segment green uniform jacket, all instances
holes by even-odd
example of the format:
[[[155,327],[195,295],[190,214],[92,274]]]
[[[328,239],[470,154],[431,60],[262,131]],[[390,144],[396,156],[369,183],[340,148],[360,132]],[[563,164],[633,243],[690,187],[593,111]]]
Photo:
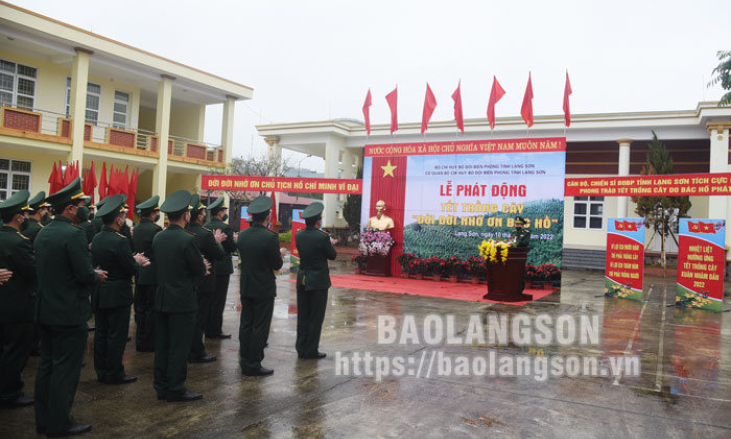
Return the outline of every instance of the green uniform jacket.
[[[95,235],[102,231],[103,226],[103,222],[101,218],[95,216],[91,221],[91,223],[94,229],[94,233]]]
[[[62,215],[56,215],[53,220],[39,232],[34,243],[39,294],[36,314],[38,323],[44,325],[70,326],[84,324],[91,316],[89,297],[92,285],[98,281],[98,277],[93,268],[90,251],[84,231]]]
[[[26,237],[10,226],[1,226],[0,231],[0,268],[6,268],[13,272],[12,278],[3,285],[0,285],[0,322],[33,322],[34,296],[36,289],[36,267],[30,238]]]
[[[128,239],[123,235],[108,227],[104,227],[101,232],[94,237],[91,247],[92,258],[94,266],[108,272],[108,280],[94,289],[92,297],[92,306],[95,310],[121,307],[131,305],[133,301],[132,286],[131,278],[137,273],[139,266],[133,258]]]
[[[511,237],[515,239],[518,247],[528,247],[530,244],[531,232],[525,229],[519,231],[515,230],[511,232]]]
[[[142,285],[157,285],[156,269],[154,261],[154,253],[152,249],[153,240],[156,234],[162,231],[162,228],[145,217],[134,229],[134,233],[132,239],[134,248],[137,252],[141,252],[150,260],[151,264],[146,267],[141,267],[139,273],[138,283]]]
[[[197,312],[197,296],[194,282],[196,277],[204,276],[206,269],[201,254],[196,245],[194,235],[174,223],[166,229],[154,236],[152,248],[156,257],[155,261],[158,285],[155,297],[154,309],[161,312],[174,313]]]
[[[212,265],[211,272],[208,276],[203,276],[197,279],[196,286],[205,292],[211,292],[215,291],[215,264],[223,259],[226,255],[221,246],[216,241],[212,232],[208,229],[197,223],[191,223],[188,230],[195,235],[195,242],[200,252]]]
[[[233,273],[233,264],[230,256],[236,251],[237,246],[235,241],[234,241],[232,228],[227,224],[217,219],[213,219],[204,226],[211,231],[220,230],[227,235],[227,239],[220,244],[226,254],[226,257],[215,263],[215,274],[219,276],[225,275],[229,275]]]
[[[39,221],[34,218],[28,218],[26,222],[26,226],[22,232],[23,235],[27,237],[31,240],[31,245],[32,245],[39,231],[44,227]]]
[[[239,233],[237,245],[241,259],[240,288],[241,297],[260,298],[276,298],[276,278],[274,272],[282,267],[283,261],[281,256],[278,235],[260,224],[252,223],[250,227]]]
[[[91,244],[95,235],[96,235],[96,232],[94,227],[90,221],[83,221],[78,224],[84,231],[86,235],[89,244]]]
[[[297,280],[297,285],[304,285],[306,290],[317,290],[328,289],[331,285],[327,260],[335,260],[337,254],[330,240],[330,236],[326,233],[313,227],[308,227],[296,233],[296,245],[300,258],[300,265]]]

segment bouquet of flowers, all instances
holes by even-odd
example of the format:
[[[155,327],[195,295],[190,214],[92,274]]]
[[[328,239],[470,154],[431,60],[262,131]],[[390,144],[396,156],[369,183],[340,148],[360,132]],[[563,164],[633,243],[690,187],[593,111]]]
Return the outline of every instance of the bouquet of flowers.
[[[503,241],[497,241],[490,239],[492,240],[482,242],[479,246],[480,254],[484,259],[490,263],[495,263],[500,262],[505,263],[507,260],[509,249],[515,246],[515,242],[511,243]]]
[[[386,256],[389,252],[395,243],[390,233],[376,229],[372,229],[366,228],[360,237],[359,252],[367,256]]]

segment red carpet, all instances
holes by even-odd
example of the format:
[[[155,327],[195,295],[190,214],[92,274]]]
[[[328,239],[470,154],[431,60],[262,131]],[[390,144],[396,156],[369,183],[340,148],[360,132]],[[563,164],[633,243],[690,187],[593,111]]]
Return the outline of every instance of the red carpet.
[[[448,281],[437,282],[429,280],[404,279],[400,277],[392,277],[388,278],[351,274],[331,276],[332,287],[359,289],[364,290],[391,293],[445,298],[459,300],[492,303],[503,303],[520,306],[530,303],[530,301],[514,302],[503,302],[484,299],[481,297],[488,291],[485,284],[476,285],[469,283],[452,283]],[[537,290],[525,289],[524,294],[533,295],[533,301],[538,300],[551,294],[553,290]]]

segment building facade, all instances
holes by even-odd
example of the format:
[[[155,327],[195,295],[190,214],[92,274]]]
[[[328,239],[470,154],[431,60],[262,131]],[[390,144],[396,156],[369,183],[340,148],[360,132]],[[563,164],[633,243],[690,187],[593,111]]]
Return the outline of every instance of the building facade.
[[[55,162],[75,161],[88,168],[93,160],[98,173],[102,165],[139,170],[137,200],[143,200],[158,193],[163,201],[167,195],[179,189],[195,190],[200,187],[200,175],[223,167],[231,160],[235,101],[253,98],[253,89],[237,83],[0,1],[0,102],[2,109],[0,120],[0,201],[18,190],[48,191],[48,179]],[[223,104],[223,115],[221,145],[203,143],[206,105]]]

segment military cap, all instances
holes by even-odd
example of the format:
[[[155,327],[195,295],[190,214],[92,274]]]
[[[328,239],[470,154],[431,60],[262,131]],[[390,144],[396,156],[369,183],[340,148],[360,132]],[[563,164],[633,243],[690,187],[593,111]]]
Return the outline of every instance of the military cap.
[[[163,203],[160,208],[161,211],[167,213],[174,213],[186,211],[192,209],[190,204],[192,200],[191,194],[185,190],[178,190],[170,195]]]
[[[249,204],[247,212],[252,215],[264,213],[271,209],[273,205],[273,201],[270,197],[262,195],[256,198]]]
[[[127,197],[125,194],[118,194],[107,198],[106,202],[103,207],[98,210],[97,216],[102,217],[114,213],[118,214],[123,212],[126,209],[124,208]]]
[[[38,193],[28,201],[29,206],[29,210],[35,211],[41,208],[49,206],[46,200],[46,195],[44,191]]]
[[[96,204],[96,208],[98,209],[102,207],[110,197],[108,196],[103,198],[98,202]]]
[[[29,208],[28,199],[30,195],[29,191],[25,190],[20,190],[13,195],[9,198],[0,204],[0,216],[13,215],[17,214],[21,214]]]
[[[302,214],[302,218],[305,219],[317,217],[321,215],[324,209],[324,205],[319,202],[314,202],[305,208]]]
[[[148,214],[160,209],[159,204],[158,205],[160,196],[156,195],[147,200],[138,204],[136,207],[139,212],[143,214]]]
[[[224,205],[225,200],[224,197],[219,197],[206,208],[214,214],[221,210],[228,209],[228,207]]]
[[[525,219],[524,218],[520,216],[516,216],[515,219],[515,221],[516,223],[520,222],[518,223],[523,223],[523,224],[525,223]]]
[[[73,201],[77,200],[84,196],[81,186],[81,178],[77,177],[69,184],[60,190],[53,194],[49,195],[46,201],[55,208],[61,208],[69,204]]]
[[[190,204],[192,207],[192,213],[195,217],[199,212],[205,208],[205,205],[202,204],[200,200],[200,195],[198,194],[192,194]]]

